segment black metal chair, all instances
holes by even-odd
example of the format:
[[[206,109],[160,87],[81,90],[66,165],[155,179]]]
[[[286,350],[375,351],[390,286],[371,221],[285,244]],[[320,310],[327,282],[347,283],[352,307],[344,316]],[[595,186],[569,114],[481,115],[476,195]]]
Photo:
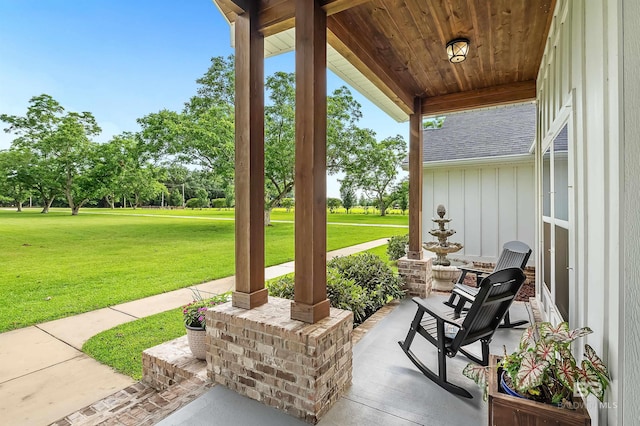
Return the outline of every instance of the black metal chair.
[[[520,268],[509,268],[492,273],[481,281],[479,291],[465,316],[461,316],[455,309],[443,307],[441,303],[427,299],[413,298],[418,308],[405,340],[398,342],[408,357],[424,375],[448,391],[467,398],[472,398],[471,394],[464,389],[447,381],[446,370],[446,357],[453,357],[459,352],[463,353],[467,358],[481,365],[488,365],[489,355],[489,344],[495,331],[503,319],[526,277]],[[434,373],[421,362],[410,349],[416,334],[421,335],[438,349],[438,374]],[[476,357],[461,348],[480,340],[482,351],[482,359]],[[426,313],[428,318],[423,319]]]
[[[464,267],[459,267],[461,273],[452,291],[450,298],[444,302],[447,306],[453,307],[459,312],[464,308],[465,304],[473,302],[479,290],[479,285],[483,277],[487,276],[491,272],[470,268]],[[519,241],[511,241],[504,244],[502,252],[497,262],[493,272],[508,268],[516,267],[524,269],[532,251],[528,245]],[[499,327],[504,328],[509,328],[519,326],[527,323],[529,321],[523,320],[524,321],[511,322],[509,312],[505,316],[504,323]],[[477,287],[472,287],[463,283],[468,272],[476,275],[476,283]]]

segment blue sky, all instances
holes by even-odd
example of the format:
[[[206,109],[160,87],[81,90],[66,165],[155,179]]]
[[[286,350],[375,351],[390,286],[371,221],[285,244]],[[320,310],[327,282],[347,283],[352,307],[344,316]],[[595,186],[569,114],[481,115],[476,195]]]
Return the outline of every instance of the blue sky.
[[[207,70],[211,57],[232,54],[229,26],[211,0],[0,0],[0,113],[24,116],[30,97],[44,93],[51,95],[68,110],[92,112],[104,132],[96,139],[103,142],[122,131],[138,131],[136,119],[164,108],[179,110],[196,89],[195,80]],[[408,123],[398,123],[352,89],[357,100],[362,104],[363,118],[360,125],[374,130],[380,138],[400,134],[408,140]],[[269,75],[276,71],[294,71],[294,53],[289,53],[265,60],[265,74]],[[346,83],[328,71],[328,87],[330,91]],[[11,135],[0,132],[0,149],[8,148],[12,139]],[[328,184],[328,196],[338,196],[338,184],[330,177]]]

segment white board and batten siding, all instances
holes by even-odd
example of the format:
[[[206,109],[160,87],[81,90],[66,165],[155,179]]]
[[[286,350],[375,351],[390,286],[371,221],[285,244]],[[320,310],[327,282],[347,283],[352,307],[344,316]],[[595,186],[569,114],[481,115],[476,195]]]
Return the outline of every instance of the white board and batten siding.
[[[445,205],[447,212],[445,217],[451,219],[449,226],[457,232],[448,240],[464,244],[464,249],[450,256],[472,261],[495,262],[500,253],[504,243],[514,240],[520,240],[533,247],[535,240],[535,179],[533,154],[509,158],[475,159],[473,163],[426,165],[423,174],[423,240],[428,242],[436,239],[427,232],[437,226],[431,219],[437,217],[436,208],[439,204]]]
[[[636,0],[593,0],[583,1],[557,0],[556,7],[537,81],[538,120],[536,149],[537,175],[541,174],[541,155],[545,148],[566,123],[568,130],[568,189],[569,270],[571,298],[569,319],[572,327],[589,326],[594,332],[577,343],[589,343],[603,358],[613,378],[604,405],[591,397],[587,401],[593,425],[640,425],[640,369],[636,366],[640,355],[640,213],[640,77],[640,36],[637,29],[640,18],[640,2]],[[542,241],[542,207],[540,201],[537,206],[538,241]],[[537,177],[538,194],[543,194],[542,177]]]

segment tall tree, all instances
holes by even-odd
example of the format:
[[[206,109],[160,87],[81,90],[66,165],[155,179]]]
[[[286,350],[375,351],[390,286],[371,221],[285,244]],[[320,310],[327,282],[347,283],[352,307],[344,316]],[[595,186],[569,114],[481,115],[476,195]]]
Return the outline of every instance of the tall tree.
[[[0,114],[0,119],[10,125],[4,130],[17,136],[11,144],[18,149],[31,152],[33,161],[31,174],[34,188],[42,196],[44,207],[42,213],[47,213],[55,197],[61,193],[65,195],[74,215],[95,189],[91,187],[92,179],[78,178],[92,169],[92,161],[95,148],[89,137],[99,134],[101,130],[92,114],[88,112],[77,113],[71,112],[66,113],[63,107],[49,95],[44,94],[31,98],[25,117]]]
[[[400,210],[402,210],[402,215],[409,207],[409,179],[404,177],[396,187],[394,191],[396,201],[397,201],[400,206]]]
[[[270,210],[291,193],[295,184],[295,77],[293,73],[277,72],[267,78],[265,86],[269,94],[269,105],[265,107],[265,175],[267,199],[265,204],[267,223]],[[356,124],[361,117],[360,106],[346,87],[340,87],[327,97],[327,168],[329,173],[336,173],[344,170],[347,164],[355,160],[354,154],[362,140],[359,136],[360,130]]]
[[[166,192],[166,187],[160,181],[165,177],[160,169],[149,164],[145,164],[131,170],[127,171],[123,180],[125,195],[130,201],[131,206],[135,209],[141,206],[143,203],[153,199],[163,192]]]
[[[404,214],[408,207],[409,199],[408,201],[409,193],[409,185],[408,178],[405,177],[395,186],[392,192],[391,197],[393,203],[397,203],[403,214]]]
[[[226,188],[233,181],[234,153],[234,61],[232,56],[227,58],[217,57],[211,58],[211,65],[204,75],[196,81],[198,85],[197,92],[185,105],[183,111],[179,112],[164,110],[150,114],[138,120],[142,128],[140,135],[149,150],[157,159],[169,157],[171,162],[180,162],[184,164],[195,165],[218,175]]]
[[[266,224],[270,225],[270,211],[293,191],[295,179],[295,75],[291,73],[277,72],[274,75],[267,77],[265,86],[269,94],[270,105],[265,107],[265,181],[266,193],[265,208],[266,212],[265,219]]]
[[[31,156],[30,152],[16,149],[4,150],[0,152],[0,196],[4,196],[11,199],[16,205],[18,213],[22,211],[23,203],[30,197],[32,185],[31,177],[29,173],[30,170]]]
[[[362,117],[361,106],[353,97],[349,89],[345,86],[341,86],[332,93],[332,95],[327,97],[327,169],[330,174],[334,174],[344,171],[348,165],[355,160],[355,154],[362,140],[358,137],[360,130],[358,123]]]
[[[157,158],[169,158],[174,161],[195,165],[216,174],[218,181],[225,192],[225,198],[231,199],[230,192],[233,188],[234,156],[234,59],[230,56],[212,58],[210,67],[198,81],[197,93],[186,103],[183,112],[162,111],[148,115],[138,120],[142,128],[140,135],[150,152],[154,152]],[[265,165],[266,221],[268,225],[270,210],[291,193],[295,184],[295,78],[293,73],[278,72],[267,77],[265,86],[269,100],[265,109]],[[354,160],[355,145],[362,141],[357,124],[361,116],[360,107],[346,87],[341,87],[327,97],[328,111],[327,134],[328,172],[335,173],[344,170],[345,166]]]
[[[111,209],[115,208],[115,202],[123,198],[123,181],[126,171],[134,166],[137,161],[135,145],[136,145],[135,136],[129,133],[121,133],[123,134],[113,136],[108,142],[99,146],[97,155],[100,160],[96,165],[96,173],[102,180],[104,189],[103,194],[104,199]]]
[[[389,195],[407,152],[406,143],[400,135],[387,138],[379,142],[375,140],[375,135],[372,130],[364,129],[360,132],[360,136],[365,142],[359,145],[359,149],[357,153],[357,160],[350,163],[347,172],[347,178],[370,197],[375,198],[381,216],[386,215],[386,210],[393,200]]]
[[[49,95],[43,94],[30,99],[26,116],[13,116],[5,114],[0,114],[0,120],[10,125],[3,130],[7,133],[12,133],[17,136],[12,143],[12,147],[29,152],[32,156],[32,168],[31,172],[33,188],[41,196],[43,204],[42,213],[47,213],[52,202],[62,191],[62,186],[51,153],[45,148],[47,140],[53,136],[60,122],[64,108]]]
[[[104,193],[104,186],[102,181],[96,173],[99,162],[97,144],[91,141],[88,137],[99,134],[101,130],[97,124],[92,114],[87,112],[80,113],[69,112],[62,120],[54,136],[50,140],[51,144],[48,148],[53,155],[60,171],[63,175],[62,189],[73,215],[77,215],[81,207],[86,204],[89,200],[102,197]]]
[[[339,183],[341,184],[340,189],[340,193],[342,200],[343,207],[345,208],[347,213],[349,213],[354,204],[357,202],[357,198],[353,183],[349,179],[344,179]]]

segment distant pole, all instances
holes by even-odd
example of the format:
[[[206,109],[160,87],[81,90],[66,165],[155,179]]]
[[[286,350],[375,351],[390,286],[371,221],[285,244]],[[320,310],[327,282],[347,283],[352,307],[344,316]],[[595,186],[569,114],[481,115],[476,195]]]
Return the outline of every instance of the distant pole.
[[[185,207],[185,187],[183,182],[182,187],[182,198],[183,202],[182,205],[184,209]]]
[[[32,205],[32,198],[30,195],[29,200],[29,206],[31,209]]]
[[[161,208],[164,208],[164,192],[162,192],[161,195]]]

